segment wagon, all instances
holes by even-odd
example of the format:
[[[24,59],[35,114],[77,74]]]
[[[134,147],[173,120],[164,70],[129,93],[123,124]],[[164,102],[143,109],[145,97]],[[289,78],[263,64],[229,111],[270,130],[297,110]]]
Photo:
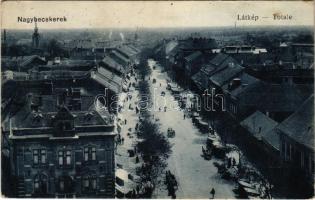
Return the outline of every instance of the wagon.
[[[172,128],[168,128],[167,133],[167,137],[171,138],[175,137],[175,132]]]

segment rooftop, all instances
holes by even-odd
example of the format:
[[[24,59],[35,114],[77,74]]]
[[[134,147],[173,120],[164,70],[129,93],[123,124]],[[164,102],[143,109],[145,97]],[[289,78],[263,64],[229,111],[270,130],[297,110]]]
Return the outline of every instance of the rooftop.
[[[269,135],[267,133],[277,126],[278,123],[265,115],[262,112],[258,111],[257,111],[251,115],[241,122],[240,125],[244,128],[251,134],[259,139],[263,136],[265,137]]]
[[[234,77],[232,81],[222,86],[222,89],[226,92],[232,95],[232,96],[236,96],[242,93],[245,89],[249,88],[249,86],[259,81],[259,80],[252,76],[246,73],[243,73],[238,76]],[[234,79],[238,79],[239,83],[233,83]]]
[[[283,134],[284,134],[299,143],[306,146],[314,151],[314,95],[312,95],[290,116],[280,124],[277,128]]]
[[[229,64],[227,68],[223,69],[223,70],[216,73],[212,76],[210,78],[211,81],[216,85],[220,87],[222,86],[228,82],[232,79],[237,76],[242,72],[244,68],[237,64],[232,63],[230,64]]]
[[[93,136],[100,133],[109,132],[105,134],[111,134],[114,126],[113,119],[108,112],[103,111],[101,116],[96,110],[94,106],[90,106],[89,110],[81,111],[70,111],[67,106],[61,105],[54,108],[52,112],[46,111],[50,109],[44,109],[50,103],[57,102],[57,98],[54,96],[50,97],[46,96],[43,103],[38,110],[35,110],[30,106],[32,101],[28,102],[17,114],[12,117],[10,121],[10,125],[4,127],[6,131],[12,131],[11,135],[12,135],[14,139],[33,138],[54,137],[58,131],[60,127],[59,121],[65,121],[62,123],[65,127],[61,130],[70,131],[75,134],[84,133],[87,137],[89,133],[93,133]],[[67,126],[65,126],[69,121],[73,121]],[[91,99],[95,99],[92,96]],[[70,136],[74,137],[75,135]]]
[[[129,58],[120,53],[116,50],[112,50],[110,54],[112,56],[114,57],[112,58],[116,58],[119,60],[117,61],[121,63],[119,64],[126,65],[128,64],[130,60],[128,59]]]
[[[1,62],[3,66],[7,66],[10,67],[15,66],[17,65],[22,67],[26,66],[30,64],[34,61],[37,60],[43,64],[47,63],[46,62],[45,59],[40,57],[41,56],[35,55],[31,55],[29,56],[24,56],[6,57],[2,57],[2,58]]]
[[[179,40],[179,44],[181,49],[185,50],[198,49],[209,50],[213,49],[217,47],[217,44],[215,40],[211,38],[206,38],[196,37],[194,38],[193,37],[183,40]]]
[[[100,65],[104,64],[111,69],[115,70],[121,74],[125,73],[125,67],[120,64],[120,63],[116,61],[114,57],[109,55],[110,56],[103,57],[105,58],[101,61]]]
[[[184,58],[187,62],[193,62],[198,59],[202,56],[202,53],[200,51],[196,51],[190,54]]]
[[[123,79],[119,76],[112,72],[102,67],[100,67],[96,70],[98,71],[92,71],[91,74],[91,78],[101,84],[108,88],[112,91],[116,93],[118,93],[121,91],[122,83]]]
[[[307,99],[313,92],[313,85],[309,84],[301,85],[274,84],[267,83],[262,81],[258,81],[250,85],[249,84],[247,89],[242,91],[237,97],[241,105],[249,106],[253,106],[259,109],[259,110],[277,112],[290,112],[295,111],[297,107],[303,103],[303,101]]]

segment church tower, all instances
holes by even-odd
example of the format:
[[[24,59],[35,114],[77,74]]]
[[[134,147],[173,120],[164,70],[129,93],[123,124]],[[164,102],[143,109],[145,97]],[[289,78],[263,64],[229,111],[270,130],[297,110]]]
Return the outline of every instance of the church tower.
[[[38,32],[38,29],[37,24],[35,21],[35,25],[34,32],[32,38],[32,47],[34,48],[38,48],[39,46],[39,42],[40,36]]]
[[[6,39],[6,29],[3,30],[3,36],[2,34],[1,40],[2,54],[5,55],[6,53],[6,42],[7,44]]]

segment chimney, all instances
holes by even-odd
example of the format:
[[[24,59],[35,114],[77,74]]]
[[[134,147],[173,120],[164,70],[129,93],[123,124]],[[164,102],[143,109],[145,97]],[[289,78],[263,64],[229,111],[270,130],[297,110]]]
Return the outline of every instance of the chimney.
[[[241,79],[239,78],[234,78],[231,82],[229,86],[229,89],[232,90],[236,88],[241,85]]]

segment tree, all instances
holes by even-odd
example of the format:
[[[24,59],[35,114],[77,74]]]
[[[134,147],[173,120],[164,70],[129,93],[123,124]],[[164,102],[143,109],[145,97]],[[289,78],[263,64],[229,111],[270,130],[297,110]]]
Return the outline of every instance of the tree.
[[[47,46],[47,50],[49,54],[49,55],[51,58],[58,57],[67,57],[67,52],[66,50],[62,48],[61,44],[56,40],[55,39],[51,39],[48,44]]]

